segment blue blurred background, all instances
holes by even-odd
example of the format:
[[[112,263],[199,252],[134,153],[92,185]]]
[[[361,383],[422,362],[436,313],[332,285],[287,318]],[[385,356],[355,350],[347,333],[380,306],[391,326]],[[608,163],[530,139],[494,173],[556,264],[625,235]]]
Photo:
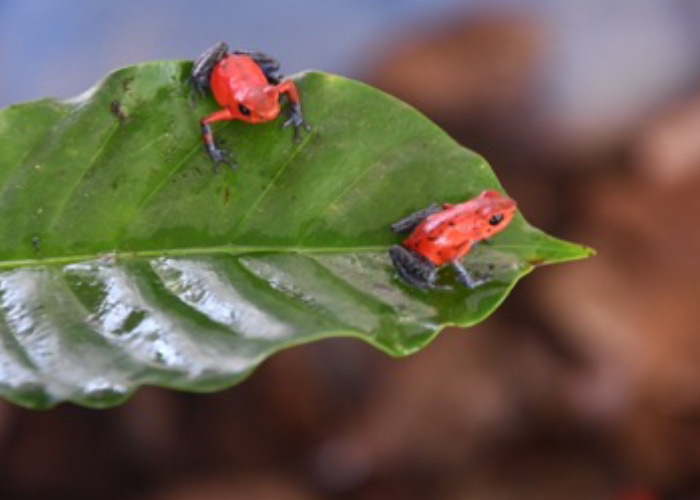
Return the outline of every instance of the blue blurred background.
[[[206,2],[157,0],[110,2],[83,0],[0,1],[0,61],[5,69],[0,80],[3,89],[1,105],[46,95],[65,97],[77,94],[114,68],[147,60],[168,59],[192,59],[216,41],[225,40],[233,47],[264,50],[280,59],[289,73],[309,68],[343,73],[370,55],[374,49],[372,41],[388,30],[398,30],[402,23],[443,9],[460,5],[460,0],[365,0],[343,1],[305,0],[294,2],[263,0],[253,2],[212,0]]]
[[[215,0],[205,2],[153,0],[112,2],[84,0],[32,0],[16,1],[0,0],[0,106],[45,96],[69,97],[80,93],[112,69],[146,60],[169,59],[190,59],[218,40],[227,40],[232,47],[261,49],[281,59],[288,74],[310,68],[359,76],[379,59],[386,44],[409,31],[428,30],[436,20],[485,11],[516,12],[536,20],[548,42],[542,70],[551,118],[591,129],[597,128],[602,115],[620,127],[681,88],[697,71],[697,55],[700,44],[700,4],[694,0],[433,0],[300,0],[292,3],[276,0],[248,2]]]
[[[0,106],[47,96],[66,98],[80,93],[115,68],[147,60],[192,59],[216,41],[225,40],[233,48],[264,50],[281,60],[285,74],[313,67],[362,79],[410,102],[446,129],[455,139],[485,155],[530,221],[552,233],[592,245],[600,254],[590,261],[541,270],[524,280],[497,314],[471,331],[449,329],[422,353],[395,361],[358,342],[337,339],[291,349],[270,359],[245,383],[214,395],[190,395],[145,387],[123,408],[99,412],[64,406],[44,413],[31,412],[0,402],[0,499],[287,499],[644,500],[700,500],[700,292],[700,230],[700,26],[700,2],[693,0],[260,0],[255,2],[135,0],[0,0]]]

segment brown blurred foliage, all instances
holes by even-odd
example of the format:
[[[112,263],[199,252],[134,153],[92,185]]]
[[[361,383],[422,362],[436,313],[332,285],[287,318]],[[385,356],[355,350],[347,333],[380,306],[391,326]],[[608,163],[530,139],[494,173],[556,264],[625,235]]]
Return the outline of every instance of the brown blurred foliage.
[[[121,409],[97,412],[66,406],[42,414],[0,405],[0,499],[86,498],[155,500],[296,499],[635,500],[700,499],[700,307],[700,230],[700,87],[655,112],[612,144],[600,145],[591,155],[552,146],[532,116],[537,114],[544,37],[540,26],[529,18],[496,14],[484,18],[456,17],[398,40],[383,52],[365,79],[415,104],[460,141],[488,156],[502,181],[532,222],[555,234],[594,246],[600,254],[591,260],[544,269],[524,280],[494,317],[470,331],[448,330],[423,352],[406,359],[391,359],[356,341],[334,340],[292,349],[269,360],[245,383],[215,395],[193,395],[145,388]]]

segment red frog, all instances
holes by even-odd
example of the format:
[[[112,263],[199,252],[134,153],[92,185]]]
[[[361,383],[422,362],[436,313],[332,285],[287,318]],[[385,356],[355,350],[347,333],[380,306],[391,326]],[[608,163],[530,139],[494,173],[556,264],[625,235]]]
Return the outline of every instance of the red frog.
[[[398,233],[410,233],[401,245],[394,245],[390,250],[391,259],[400,277],[410,284],[422,288],[436,288],[437,270],[443,265],[450,264],[455,268],[459,282],[470,288],[476,287],[486,281],[476,279],[470,275],[459,260],[468,253],[474,245],[503,230],[510,222],[516,213],[516,202],[494,190],[485,190],[475,198],[459,204],[434,204],[399,221],[391,226],[392,230]]]
[[[228,152],[216,147],[210,123],[223,120],[240,120],[251,124],[267,122],[275,119],[280,114],[280,99],[285,94],[291,103],[288,120],[284,121],[283,128],[293,124],[295,141],[298,141],[298,129],[303,126],[307,131],[311,128],[303,119],[298,91],[293,81],[284,79],[279,73],[280,64],[273,58],[261,52],[229,51],[226,43],[219,42],[204,53],[193,64],[190,79],[193,89],[203,95],[206,89],[211,89],[215,99],[222,108],[200,120],[203,140],[207,152],[214,164],[215,172],[219,164],[235,165]]]

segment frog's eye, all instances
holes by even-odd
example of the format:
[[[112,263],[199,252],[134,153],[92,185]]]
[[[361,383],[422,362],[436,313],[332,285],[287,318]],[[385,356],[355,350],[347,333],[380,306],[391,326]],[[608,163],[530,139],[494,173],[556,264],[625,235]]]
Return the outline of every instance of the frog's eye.
[[[243,105],[244,104],[239,104],[238,107],[240,113],[245,116],[250,116],[250,109]]]
[[[498,214],[490,217],[489,221],[488,221],[490,225],[495,226],[499,224],[503,219],[504,218],[503,214]]]

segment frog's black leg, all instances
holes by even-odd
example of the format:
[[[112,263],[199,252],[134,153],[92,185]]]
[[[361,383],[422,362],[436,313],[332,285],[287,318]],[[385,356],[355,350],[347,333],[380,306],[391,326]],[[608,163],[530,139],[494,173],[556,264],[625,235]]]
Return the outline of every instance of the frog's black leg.
[[[249,56],[261,69],[267,78],[269,84],[276,85],[282,81],[283,75],[279,73],[280,67],[280,63],[270,55],[257,51],[234,51],[234,54],[240,54]]]
[[[282,95],[286,95],[290,102],[288,118],[282,125],[283,129],[293,124],[294,129],[294,142],[296,143],[300,142],[299,129],[304,128],[307,132],[311,130],[311,126],[305,121],[302,112],[300,99],[297,87],[293,81],[289,79],[284,79],[277,87],[281,99]]]
[[[217,172],[219,163],[228,165],[232,168],[236,168],[236,164],[227,151],[217,148],[212,130],[210,124],[217,121],[234,119],[234,117],[229,109],[224,109],[215,112],[201,119],[200,122],[202,133],[202,139],[206,150],[214,165],[214,172]]]
[[[451,263],[457,274],[458,281],[469,288],[474,288],[490,280],[487,278],[474,278],[467,270],[458,259]]]
[[[228,45],[224,42],[219,42],[211,47],[195,60],[190,75],[190,84],[193,91],[198,92],[201,97],[210,86],[210,79],[211,73],[214,67],[221,59],[225,57],[228,52]]]
[[[394,245],[389,250],[390,256],[394,266],[401,278],[408,283],[423,289],[436,288],[437,268],[428,260],[424,257],[399,245]]]
[[[439,204],[433,203],[431,205],[408,216],[396,222],[390,226],[393,231],[397,233],[408,233],[412,231],[427,217],[442,210]]]

